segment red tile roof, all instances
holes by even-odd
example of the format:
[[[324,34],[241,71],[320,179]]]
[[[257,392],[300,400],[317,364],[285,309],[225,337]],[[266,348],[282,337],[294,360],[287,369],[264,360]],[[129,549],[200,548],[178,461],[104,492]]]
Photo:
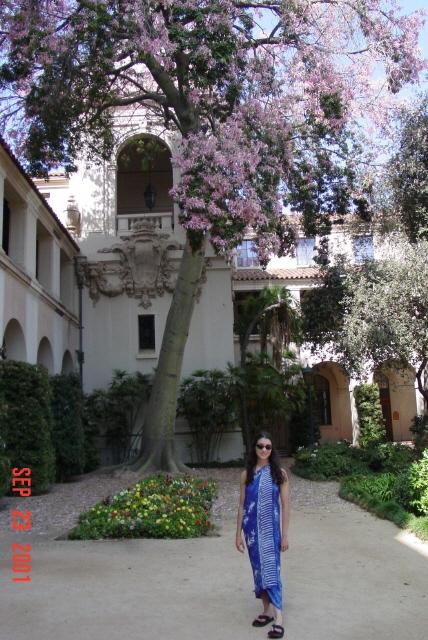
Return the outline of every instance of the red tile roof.
[[[0,145],[5,151],[20,172],[41,201],[49,213],[76,249],[80,252],[79,246],[66,228],[61,222],[53,210],[39,191],[30,177],[25,171],[16,157],[2,136],[0,134]]]
[[[318,267],[297,267],[295,268],[282,268],[284,269],[274,268],[265,270],[253,268],[243,269],[235,269],[233,273],[233,280],[240,281],[280,280],[301,279],[310,279],[319,277],[319,271]]]

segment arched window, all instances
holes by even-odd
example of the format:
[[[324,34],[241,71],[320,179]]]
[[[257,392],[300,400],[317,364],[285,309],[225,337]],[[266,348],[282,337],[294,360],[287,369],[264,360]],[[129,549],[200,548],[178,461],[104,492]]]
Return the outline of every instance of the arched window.
[[[152,136],[142,136],[132,140],[123,147],[118,156],[117,165],[117,204],[118,230],[130,230],[134,221],[147,217],[155,218],[161,226],[172,219],[173,202],[169,192],[173,185],[171,155],[167,146],[159,139]]]
[[[330,387],[328,379],[319,374],[315,374],[313,378],[314,392],[315,399],[314,404],[314,412],[316,423],[319,425],[328,425],[332,423],[331,414]]]

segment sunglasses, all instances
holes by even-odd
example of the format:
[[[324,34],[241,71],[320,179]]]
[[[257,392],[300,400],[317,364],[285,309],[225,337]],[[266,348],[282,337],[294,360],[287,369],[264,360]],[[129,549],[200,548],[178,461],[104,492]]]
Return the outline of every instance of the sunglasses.
[[[271,451],[272,449],[272,445],[266,445],[258,444],[257,442],[256,447],[260,450],[266,449],[267,451]]]

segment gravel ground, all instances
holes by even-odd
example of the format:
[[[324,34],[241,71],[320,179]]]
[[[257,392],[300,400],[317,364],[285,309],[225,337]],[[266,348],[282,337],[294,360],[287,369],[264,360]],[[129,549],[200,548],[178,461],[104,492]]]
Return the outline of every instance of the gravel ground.
[[[63,535],[76,524],[80,514],[102,499],[134,484],[139,479],[139,475],[129,471],[114,476],[96,471],[79,477],[76,481],[62,484],[55,484],[48,494],[27,498],[5,497],[0,501],[0,531],[7,531],[10,526],[10,510],[15,509],[32,511],[32,534],[38,537],[52,539]],[[354,505],[339,498],[337,494],[338,482],[314,482],[300,478],[290,472],[291,510],[309,510],[321,508],[326,511],[339,511],[356,509]],[[200,478],[213,478],[218,484],[219,495],[213,506],[213,522],[219,524],[225,520],[235,519],[239,495],[239,477],[242,469],[236,468],[218,469],[195,469],[194,474]],[[293,459],[284,459],[283,464],[289,471]]]

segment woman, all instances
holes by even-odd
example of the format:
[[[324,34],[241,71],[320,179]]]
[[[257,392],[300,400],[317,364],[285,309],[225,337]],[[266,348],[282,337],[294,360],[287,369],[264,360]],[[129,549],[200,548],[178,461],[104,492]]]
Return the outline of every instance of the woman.
[[[244,552],[243,531],[253,572],[256,598],[261,598],[263,605],[263,612],[252,622],[253,626],[262,627],[274,621],[272,628],[267,634],[269,638],[282,638],[284,634],[282,611],[282,587],[280,575],[280,551],[288,550],[288,530],[289,512],[288,505],[289,485],[286,471],[280,467],[279,456],[273,446],[270,434],[262,431],[255,438],[248,458],[246,470],[242,472],[240,483],[240,500],[237,518],[236,545],[237,551]],[[279,501],[281,505],[281,528],[280,519]]]

